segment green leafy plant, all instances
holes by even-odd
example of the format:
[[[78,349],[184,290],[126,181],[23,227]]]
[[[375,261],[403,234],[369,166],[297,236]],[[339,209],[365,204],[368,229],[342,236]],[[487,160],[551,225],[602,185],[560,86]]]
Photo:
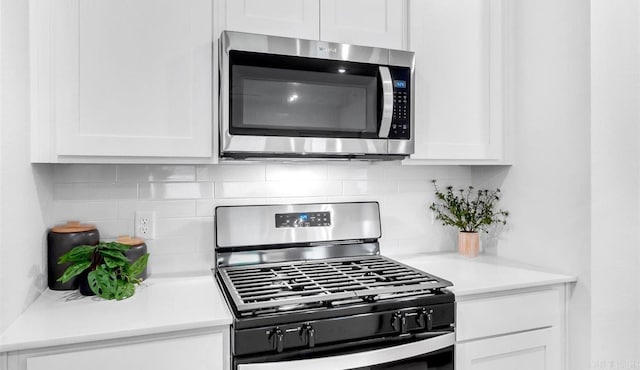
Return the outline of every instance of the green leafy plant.
[[[136,277],[142,273],[148,262],[149,254],[145,254],[131,264],[125,253],[130,246],[114,242],[102,242],[94,246],[83,245],[75,247],[58,259],[59,264],[70,262],[71,264],[57,281],[64,283],[79,275],[86,270],[90,269],[87,278],[90,289],[97,295],[105,299],[112,299],[121,300],[131,297],[135,292],[135,285],[142,281]]]
[[[506,224],[506,219],[509,214],[509,212],[494,208],[499,199],[500,189],[490,191],[486,189],[475,190],[471,185],[466,189],[459,189],[455,192],[452,186],[447,186],[445,191],[441,191],[437,185],[436,180],[432,180],[437,201],[432,203],[429,208],[434,212],[437,220],[441,221],[444,226],[448,225],[456,227],[461,231],[467,232],[488,231],[489,226],[495,224]]]

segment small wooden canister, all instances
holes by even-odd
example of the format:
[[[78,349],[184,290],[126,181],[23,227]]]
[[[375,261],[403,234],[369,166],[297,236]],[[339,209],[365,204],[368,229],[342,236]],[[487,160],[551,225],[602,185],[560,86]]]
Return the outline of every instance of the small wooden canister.
[[[135,262],[140,257],[147,253],[147,246],[143,239],[129,236],[119,236],[116,241],[119,243],[129,246],[129,250],[124,253],[128,258],[131,263]],[[143,280],[147,278],[147,268],[146,266],[142,273],[137,277]]]
[[[58,259],[63,255],[75,247],[82,245],[95,245],[99,243],[99,233],[95,225],[87,224],[82,224],[77,221],[68,221],[66,224],[53,227],[49,232],[47,236],[48,253],[47,257],[48,267],[48,285],[51,290],[73,290],[78,288],[79,281],[77,276],[66,283],[62,283],[56,280],[61,277],[65,270],[69,267],[71,263],[58,264]]]

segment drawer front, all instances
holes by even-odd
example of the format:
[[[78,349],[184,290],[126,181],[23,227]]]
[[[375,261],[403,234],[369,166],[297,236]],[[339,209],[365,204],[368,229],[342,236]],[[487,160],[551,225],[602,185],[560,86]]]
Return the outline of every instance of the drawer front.
[[[558,370],[563,368],[561,353],[560,337],[559,328],[547,328],[527,332],[468,342],[456,345],[456,370]]]
[[[475,299],[457,302],[457,324],[456,329],[457,341],[462,341],[485,337],[560,325],[562,316],[562,298],[561,291],[549,289],[540,291]]]
[[[18,370],[49,370],[54,369],[77,370],[151,369],[158,370],[169,370],[180,369],[203,370],[224,369],[224,340],[222,332],[202,335],[164,339],[147,342],[125,344],[99,348],[73,350],[61,353],[27,355],[25,360],[19,360]]]

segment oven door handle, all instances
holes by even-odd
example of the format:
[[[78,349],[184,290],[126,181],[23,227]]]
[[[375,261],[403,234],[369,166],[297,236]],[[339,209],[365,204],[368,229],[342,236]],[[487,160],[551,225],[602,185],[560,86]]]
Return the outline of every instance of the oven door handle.
[[[382,102],[383,105],[382,110],[382,114],[378,136],[380,138],[387,138],[390,131],[393,111],[394,107],[393,90],[393,84],[391,74],[389,68],[385,66],[380,66],[379,69],[380,78],[382,83],[382,93],[383,97]]]
[[[410,358],[430,353],[450,346],[455,343],[455,333],[449,333],[431,338],[405,344],[388,347],[370,351],[366,351],[343,355],[316,358],[310,359],[263,363],[245,364],[239,364],[237,370],[297,370],[301,369],[310,370],[325,370],[329,369],[336,370],[344,370],[387,363]]]

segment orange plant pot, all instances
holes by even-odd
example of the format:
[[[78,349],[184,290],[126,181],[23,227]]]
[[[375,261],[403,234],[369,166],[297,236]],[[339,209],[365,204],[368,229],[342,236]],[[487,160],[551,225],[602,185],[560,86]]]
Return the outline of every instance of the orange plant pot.
[[[460,255],[467,257],[476,257],[479,252],[479,232],[469,232],[459,231],[458,238],[458,250]]]

